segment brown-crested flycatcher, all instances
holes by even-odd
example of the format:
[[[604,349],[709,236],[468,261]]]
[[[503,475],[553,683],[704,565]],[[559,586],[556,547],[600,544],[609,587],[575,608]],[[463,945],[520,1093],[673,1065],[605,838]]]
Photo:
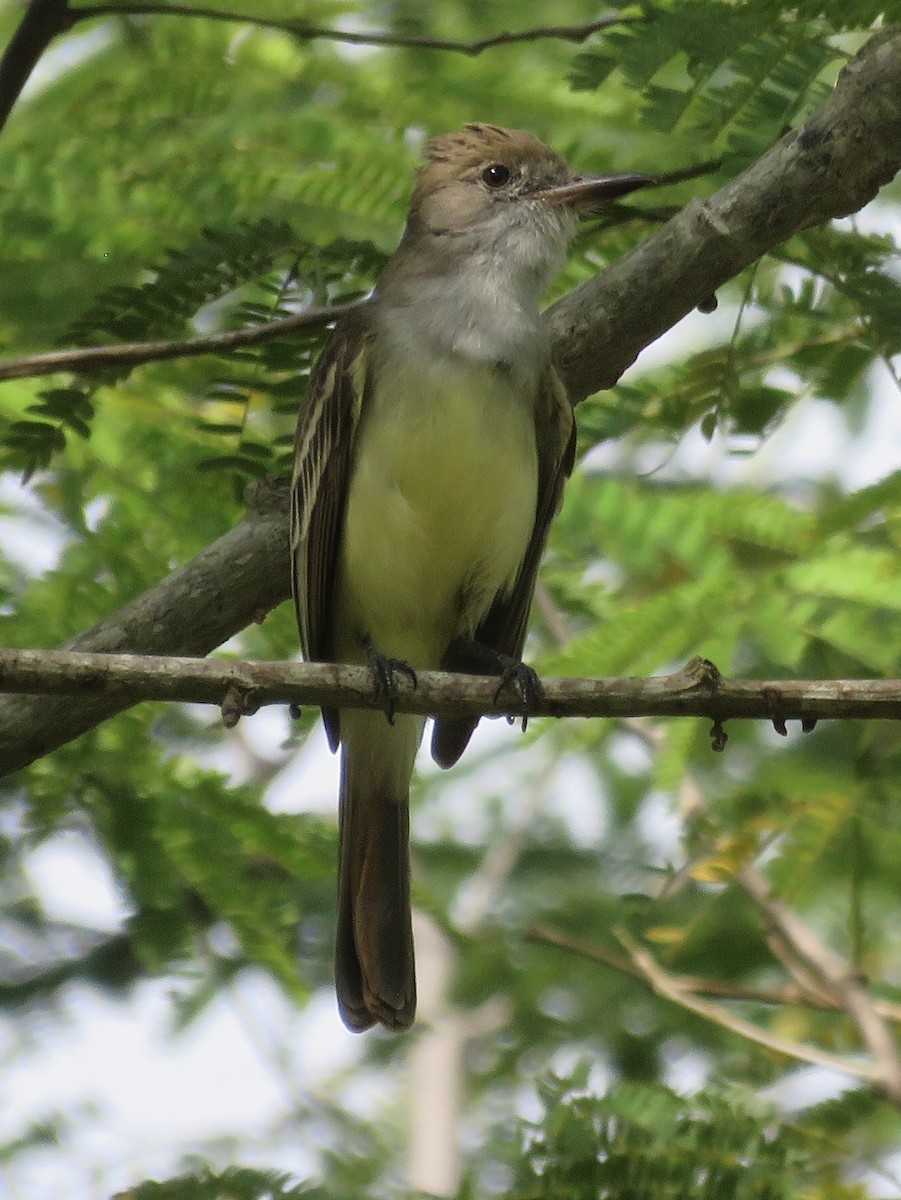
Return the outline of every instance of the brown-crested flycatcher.
[[[404,235],[367,303],[337,324],[316,365],[298,425],[292,504],[292,550],[295,598],[303,653],[310,660],[369,664],[390,692],[392,672],[417,669],[504,670],[521,657],[538,564],[574,458],[574,425],[571,404],[551,360],[549,333],[537,307],[543,291],[561,264],[579,213],[652,182],[646,175],[576,177],[563,158],[530,134],[482,123],[430,141],[414,190]],[[366,710],[326,710],[323,715],[331,747],[341,746],[340,835],[336,985],[340,1012],[349,1029],[363,1030],[378,1022],[397,1029],[410,1026],[416,1006],[410,901],[408,793],[424,718]],[[477,724],[470,718],[436,721],[431,754],[443,768],[458,760]]]

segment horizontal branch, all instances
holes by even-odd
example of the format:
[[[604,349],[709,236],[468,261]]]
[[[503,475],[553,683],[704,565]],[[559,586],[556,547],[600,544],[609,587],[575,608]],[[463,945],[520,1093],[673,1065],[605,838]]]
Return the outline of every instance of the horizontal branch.
[[[111,654],[135,652],[151,655],[205,655],[228,639],[236,631],[259,619],[290,595],[287,479],[258,484],[250,490],[248,514],[231,530],[145,592],[66,643],[65,650]],[[113,692],[82,691],[77,706],[68,695],[0,696],[0,777],[11,773],[79,735],[130,705],[131,701]]]
[[[504,32],[476,40],[463,40],[387,32],[354,32],[325,27],[286,18],[271,18],[219,8],[169,3],[108,3],[83,6],[72,11],[72,16],[81,19],[111,16],[176,16],[200,18],[252,25],[286,33],[300,41],[325,40],[354,45],[453,52],[476,56],[493,47],[550,39],[581,43],[594,34],[611,27],[640,20],[640,16],[612,14],[583,24],[540,26],[518,32]]]
[[[293,315],[250,327],[179,340],[113,344],[108,346],[63,349],[27,356],[0,364],[0,381],[18,378],[41,376],[63,371],[82,373],[131,368],[154,361],[211,354],[226,354],[236,349],[277,339],[304,329],[323,327],[358,307],[363,301],[354,301],[345,304],[312,307]]]
[[[428,671],[418,672],[416,685],[402,676],[398,683],[396,711],[437,716],[538,716],[561,717],[678,716],[707,717],[719,723],[732,718],[759,718],[776,721],[855,717],[901,719],[901,680],[771,681],[724,679],[708,661],[696,659],[674,675],[646,678],[548,678],[543,681],[543,697],[526,705],[512,688],[498,694],[497,678]],[[0,649],[0,692],[11,693],[111,696],[131,704],[146,700],[168,700],[225,705],[227,719],[269,704],[322,705],[338,708],[374,708],[385,702],[375,694],[369,667],[318,663],[209,660],[205,659],[59,651]]]

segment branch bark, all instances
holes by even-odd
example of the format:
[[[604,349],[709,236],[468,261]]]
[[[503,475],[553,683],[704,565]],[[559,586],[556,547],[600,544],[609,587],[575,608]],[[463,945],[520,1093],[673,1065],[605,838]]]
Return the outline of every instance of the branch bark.
[[[242,715],[269,704],[379,708],[385,701],[374,694],[371,673],[367,667],[331,664],[212,660],[180,657],[166,640],[150,656],[111,652],[0,650],[0,692],[41,695],[40,707],[60,703],[59,697],[79,696],[79,716],[69,715],[65,728],[47,732],[39,746],[21,744],[23,730],[5,722],[0,733],[0,775],[22,766],[21,753],[46,752],[48,737],[57,745],[72,736],[69,721],[90,723],[146,699],[218,704],[229,726]],[[772,719],[783,732],[786,720],[865,717],[901,720],[901,680],[772,681],[724,679],[706,660],[695,659],[674,675],[646,678],[545,678],[542,699],[525,706],[513,689],[498,694],[497,677],[419,671],[416,685],[401,679],[394,710],[433,716],[549,716],[553,717],[680,716],[709,717],[713,722],[714,749],[724,740],[722,722],[736,718]],[[101,624],[77,641],[103,640],[100,630],[119,638],[128,622],[145,625],[159,595],[149,593],[121,612],[115,625]],[[209,593],[190,598],[207,624],[206,648],[216,646],[221,625],[209,619]],[[197,579],[198,559],[176,573],[184,597]],[[201,555],[230,553],[239,544],[234,531]],[[73,706],[68,699],[62,702],[60,716]],[[273,587],[270,598],[278,598],[279,588]]]
[[[0,130],[4,125],[22,90],[40,58],[57,35],[69,30],[74,23],[75,18],[68,6],[68,0],[30,0],[25,14],[0,61]]]
[[[65,644],[65,649],[102,655],[137,651],[151,655],[204,655],[287,598],[290,588],[288,565],[288,488],[286,479],[255,487],[247,515],[237,526],[142,595]],[[0,696],[0,776],[17,770],[134,703],[134,699],[90,690],[80,696],[77,706],[66,695]]]
[[[869,679],[821,680],[748,680],[723,678],[707,660],[694,659],[684,668],[670,675],[645,677],[544,678],[542,697],[525,705],[513,687],[498,694],[498,677],[431,671],[418,671],[415,684],[402,677],[393,706],[397,712],[433,716],[472,716],[602,718],[625,716],[709,718],[718,723],[733,719],[764,719],[783,725],[786,721],[860,718],[901,720],[901,680]],[[121,707],[148,700],[224,704],[234,718],[267,705],[288,704],[351,708],[383,708],[385,699],[374,692],[370,668],[355,665],[182,657],[161,647],[150,654],[53,650],[0,649],[0,693],[114,698]],[[197,561],[176,573],[184,590],[190,589]],[[217,552],[223,552],[223,543],[235,544],[234,533],[214,544]],[[104,622],[75,641],[94,639]],[[218,635],[212,625],[207,640],[212,649]],[[134,605],[149,609],[150,592]],[[235,708],[237,692],[244,702]]]
[[[574,403],[599,390],[613,386],[642,350],[746,267],[799,231],[860,210],[901,168],[901,25],[894,25],[875,35],[843,70],[832,93],[801,127],[785,135],[767,154],[707,200],[696,199],[634,251],[557,302],[549,311],[556,354]]]

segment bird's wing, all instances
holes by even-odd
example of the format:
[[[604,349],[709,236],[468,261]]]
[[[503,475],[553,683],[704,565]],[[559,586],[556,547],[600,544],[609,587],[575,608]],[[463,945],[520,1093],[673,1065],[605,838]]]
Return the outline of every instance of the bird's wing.
[[[307,398],[298,419],[291,497],[291,539],[292,585],[302,650],[307,661],[329,661],[333,659],[333,599],[342,525],[352,463],[353,447],[365,390],[369,322],[365,308],[342,319],[330,336],[312,372]],[[322,711],[332,749],[338,747],[338,710]]]
[[[573,469],[575,453],[575,425],[572,406],[561,378],[553,366],[549,366],[542,377],[536,409],[536,433],[538,457],[538,486],[535,521],[528,546],[512,588],[497,597],[475,633],[475,641],[498,654],[517,659],[521,658],[540,561],[546,544],[551,523],[560,507],[565,481]],[[463,752],[477,723],[469,718],[436,720],[432,742],[432,757],[443,767],[452,766]],[[442,665],[447,670],[473,670],[473,663],[455,660],[452,650]]]

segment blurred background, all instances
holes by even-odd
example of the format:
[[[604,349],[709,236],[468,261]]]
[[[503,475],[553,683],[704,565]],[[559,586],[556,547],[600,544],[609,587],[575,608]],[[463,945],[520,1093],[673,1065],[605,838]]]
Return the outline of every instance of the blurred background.
[[[731,721],[726,751],[713,755],[705,720],[536,721],[527,732],[485,720],[461,764],[444,775],[423,754],[414,790],[413,851],[421,1014],[410,1036],[349,1035],[338,1021],[331,984],[337,773],[314,712],[262,711],[226,731],[214,708],[143,703],[0,782],[0,1178],[10,1199],[96,1196],[239,1164],[337,1195],[536,1195],[551,1161],[578,1161],[581,1131],[643,1129],[659,1147],[683,1097],[696,1097],[692,1119],[722,1135],[723,1160],[768,1163],[774,1195],[901,1197],[901,1125],[897,1108],[852,1072],[804,1062],[655,994],[628,972],[638,945],[668,974],[709,982],[720,1006],[774,1037],[862,1066],[861,1038],[848,1016],[787,995],[804,971],[769,940],[764,916],[734,880],[743,864],[764,869],[773,892],[870,984],[891,1023],[901,1014],[899,737],[890,722],[821,723],[811,734]],[[825,98],[840,68],[879,24],[879,5],[666,2],[630,7],[581,41],[572,28],[600,15],[577,0],[361,3],[257,0],[245,21],[177,14],[104,12],[53,41],[0,137],[0,339],[4,360],[67,345],[174,338],[235,327],[365,294],[397,239],[424,139],[476,119],[533,130],[585,171],[698,171],[695,179],[619,203],[584,227],[549,302],[626,253],[683,204],[734,177]],[[649,348],[615,388],[579,405],[580,458],[543,567],[526,657],[544,675],[648,675],[705,655],[725,673],[760,678],[898,677],[901,642],[901,473],[899,189],[894,183],[859,215],[792,238]],[[323,333],[312,331],[233,354],[153,363],[136,370],[8,381],[0,389],[0,645],[50,649],[118,609],[236,524],[253,481],[287,471],[294,422]],[[285,660],[298,654],[290,603],[227,642],[221,655]],[[422,37],[464,42],[552,25],[568,28],[471,54],[421,45]],[[388,32],[401,46],[293,36],[289,19],[349,36]],[[21,3],[0,3],[3,45],[23,18]],[[622,1162],[637,1171],[639,1142],[626,1141]]]

